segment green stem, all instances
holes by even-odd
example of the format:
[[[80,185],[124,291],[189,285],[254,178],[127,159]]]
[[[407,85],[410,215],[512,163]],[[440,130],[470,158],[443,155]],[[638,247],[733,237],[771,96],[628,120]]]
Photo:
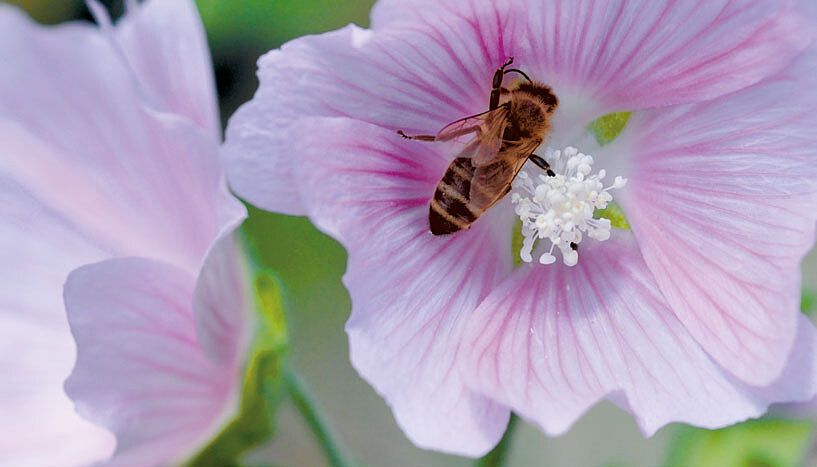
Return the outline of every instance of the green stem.
[[[519,420],[517,416],[512,413],[506,430],[500,442],[487,454],[476,462],[476,466],[481,467],[501,467],[507,459],[507,455],[509,451],[512,437]]]
[[[284,378],[288,394],[323,449],[332,467],[352,467],[356,465],[347,455],[339,440],[331,429],[326,419],[318,412],[314,398],[309,392],[303,380],[293,369],[285,370]]]

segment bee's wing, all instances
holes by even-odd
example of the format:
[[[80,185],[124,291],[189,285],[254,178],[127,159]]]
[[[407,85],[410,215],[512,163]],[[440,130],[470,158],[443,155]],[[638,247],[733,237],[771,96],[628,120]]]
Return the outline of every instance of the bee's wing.
[[[528,157],[541,143],[541,139],[533,139],[507,149],[494,155],[494,158],[480,165],[476,166],[470,188],[470,201],[473,207],[480,209],[487,209],[507,194],[514,179],[526,161]]]
[[[495,158],[501,147],[503,133],[507,123],[508,106],[504,106],[455,121],[443,128],[434,139],[440,141],[461,140],[468,135],[467,146],[456,156],[472,158],[474,166],[478,166]]]
[[[469,140],[474,137],[479,137],[483,135],[487,132],[488,128],[495,125],[499,122],[505,123],[508,111],[507,106],[501,106],[501,107],[457,120],[447,125],[438,132],[435,139],[437,141],[461,140],[465,136]]]

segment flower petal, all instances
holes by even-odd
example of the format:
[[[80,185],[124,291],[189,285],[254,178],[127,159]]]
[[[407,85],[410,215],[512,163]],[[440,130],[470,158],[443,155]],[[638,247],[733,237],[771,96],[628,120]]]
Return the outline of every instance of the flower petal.
[[[387,34],[381,35],[351,25],[343,29],[319,36],[308,36],[292,41],[262,57],[259,62],[259,89],[254,98],[238,110],[228,125],[223,153],[228,163],[228,175],[232,187],[238,194],[262,208],[292,214],[304,214],[305,210],[293,186],[293,161],[298,161],[306,143],[294,141],[292,135],[303,117],[333,117],[346,116],[396,130],[435,132],[451,121],[480,111],[487,107],[491,69],[476,69],[483,79],[451,79],[445,63],[397,37]],[[478,97],[480,101],[477,108],[470,104]]]
[[[500,439],[508,420],[508,410],[467,390],[453,365],[464,320],[498,280],[511,269],[509,223],[505,233],[492,229],[498,217],[488,214],[468,230],[453,236],[433,237],[428,228],[428,201],[445,168],[445,160],[427,144],[405,141],[392,132],[364,123],[339,118],[302,121],[294,140],[320,134],[308,148],[304,169],[299,176],[304,197],[313,208],[310,216],[314,223],[340,240],[350,254],[344,282],[351,295],[353,311],[346,328],[349,335],[351,360],[356,369],[389,403],[400,426],[417,446],[472,456],[482,455]]]
[[[523,265],[484,300],[469,320],[463,339],[463,369],[475,389],[508,405],[523,416],[536,422],[549,435],[564,433],[582,413],[602,398],[607,398],[633,413],[642,431],[648,436],[667,423],[679,421],[709,428],[719,427],[762,414],[771,401],[805,399],[817,390],[817,371],[814,358],[815,330],[806,321],[803,329],[802,358],[793,363],[788,380],[773,388],[757,389],[736,381],[710,358],[673,314],[644,264],[632,234],[619,232],[606,242],[591,244],[581,251],[579,263],[572,268],[557,264],[546,267]]]
[[[183,118],[147,109],[132,85],[128,72],[112,48],[94,26],[73,24],[47,29],[36,25],[15,11],[4,8],[0,20],[3,35],[0,44],[0,57],[15,64],[0,75],[0,137],[3,141],[0,175],[15,185],[8,196],[22,196],[38,200],[40,204],[61,217],[60,227],[77,231],[104,251],[126,255],[151,255],[197,270],[202,258],[219,228],[214,214],[222,183],[217,153],[217,140]]]
[[[814,33],[790,1],[768,0],[628,1],[520,0],[509,2],[413,1],[379,1],[374,10],[372,31],[352,26],[322,35],[299,38],[264,56],[259,62],[259,91],[230,120],[223,152],[233,190],[260,208],[302,216],[306,211],[291,182],[303,143],[293,142],[290,136],[299,118],[313,116],[346,117],[409,133],[434,134],[449,122],[487,110],[493,73],[509,56],[535,80],[549,84],[562,99],[554,127],[554,138],[586,125],[606,113],[709,99],[743,88],[779,70],[811,42]]]
[[[107,431],[80,418],[62,389],[62,384],[71,371],[75,355],[75,348],[64,312],[60,292],[68,272],[79,264],[97,259],[103,254],[82,236],[66,228],[70,222],[27,196],[10,180],[0,174],[0,269],[0,329],[0,374],[6,375],[0,381],[0,411],[3,415],[0,425],[0,457],[12,465],[84,465],[100,460],[113,450],[113,438]]]
[[[204,354],[219,364],[239,364],[246,353],[250,340],[250,312],[253,306],[249,266],[241,253],[239,236],[235,231],[246,217],[242,215],[236,217],[232,224],[228,224],[214,242],[206,256],[195,287],[194,310],[198,337]],[[230,197],[240,210],[245,209],[238,201]]]
[[[447,44],[450,51],[468,50],[470,56],[490,58],[483,66],[494,67],[507,56],[517,57],[516,63],[530,74],[533,79],[553,85],[558,96],[561,87],[578,86],[586,91],[585,98],[611,103],[617,110],[631,110],[711,99],[748,86],[781,69],[815,39],[815,30],[807,26],[799,6],[792,0],[707,0],[685,1],[663,0],[617,0],[600,2],[593,0],[527,0],[474,2],[423,0],[386,0],[377,3],[372,15],[373,30],[423,30]],[[455,53],[452,59],[466,54]]]
[[[158,109],[185,116],[219,139],[221,133],[212,63],[203,26],[194,2],[187,0],[150,0],[128,12],[117,25],[115,36],[136,76],[157,105]]]
[[[36,464],[89,464],[114,448],[110,433],[79,418],[61,387],[72,368],[75,352],[60,293],[68,273],[78,266],[114,255],[140,255],[162,258],[197,274],[207,249],[220,228],[244,210],[223,198],[224,186],[216,155],[217,141],[184,118],[143,108],[144,100],[134,91],[131,75],[97,27],[79,23],[45,28],[36,25],[15,8],[0,4],[0,57],[13,65],[0,74],[0,240],[0,302],[0,327],[3,331],[2,373],[0,407],[4,444],[0,448],[2,459],[37,459]],[[20,359],[19,348],[31,349]]]
[[[777,378],[784,366],[794,338],[800,302],[800,262],[813,243],[817,209],[817,96],[814,92],[817,73],[817,49],[781,75],[732,96],[706,103],[635,115],[631,124],[635,155],[630,187],[621,201],[640,244],[646,262],[679,319],[714,358],[740,378],[752,384],[764,385]]]
[[[75,466],[86,465],[106,459],[114,449],[114,438],[105,429],[80,418],[74,411],[73,405],[63,391],[62,385],[74,362],[75,348],[66,323],[16,319],[8,313],[0,312],[0,373],[4,376],[0,386],[0,411],[3,415],[0,425],[0,457],[6,465],[66,465]],[[5,303],[0,305],[0,309],[6,310]],[[52,298],[60,300],[57,292]],[[0,277],[0,283],[7,282]],[[3,287],[5,291],[14,289]]]
[[[178,461],[214,433],[231,407],[239,379],[238,370],[235,365],[217,366],[204,356],[198,342],[192,308],[194,281],[189,273],[167,264],[143,259],[116,259],[85,266],[71,273],[65,286],[65,301],[71,328],[77,343],[78,354],[75,368],[65,385],[66,392],[75,401],[80,414],[110,429],[118,438],[113,463],[124,465],[154,465]]]

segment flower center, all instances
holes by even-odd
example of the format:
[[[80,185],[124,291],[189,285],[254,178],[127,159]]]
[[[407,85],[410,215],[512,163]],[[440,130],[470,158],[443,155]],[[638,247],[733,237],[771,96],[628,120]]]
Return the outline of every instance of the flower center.
[[[567,147],[562,150],[554,150],[548,146],[544,158],[550,165],[554,175],[541,173],[534,177],[524,170],[520,171],[513,183],[512,203],[516,205],[515,211],[521,220],[523,240],[520,256],[524,262],[531,262],[533,250],[537,241],[547,239],[551,244],[549,250],[538,258],[541,264],[550,264],[556,261],[554,251],[558,249],[565,265],[572,266],[578,263],[578,247],[585,235],[598,241],[605,241],[610,237],[611,221],[605,218],[593,218],[596,209],[605,209],[613,198],[609,190],[624,188],[627,180],[617,175],[612,185],[605,187],[602,182],[606,175],[605,169],[592,175],[593,157],[579,152],[575,147]]]

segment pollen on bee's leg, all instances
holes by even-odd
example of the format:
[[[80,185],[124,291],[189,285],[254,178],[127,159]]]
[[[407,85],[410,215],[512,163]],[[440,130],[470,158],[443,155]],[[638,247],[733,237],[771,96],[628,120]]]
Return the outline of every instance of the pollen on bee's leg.
[[[519,173],[513,184],[512,202],[515,206],[515,211],[522,222],[523,241],[520,256],[523,262],[533,262],[533,251],[537,240],[550,240],[550,249],[538,257],[539,264],[551,264],[556,261],[555,250],[559,251],[564,265],[573,266],[579,262],[579,245],[585,236],[598,241],[604,241],[610,238],[611,220],[604,218],[593,218],[596,209],[605,209],[613,198],[609,191],[624,187],[627,180],[618,176],[610,186],[605,187],[602,181],[606,175],[605,169],[594,173],[592,167],[594,163],[592,156],[581,153],[573,146],[560,150],[547,149],[545,159],[551,165],[547,175],[541,174],[534,176],[524,170]]]

